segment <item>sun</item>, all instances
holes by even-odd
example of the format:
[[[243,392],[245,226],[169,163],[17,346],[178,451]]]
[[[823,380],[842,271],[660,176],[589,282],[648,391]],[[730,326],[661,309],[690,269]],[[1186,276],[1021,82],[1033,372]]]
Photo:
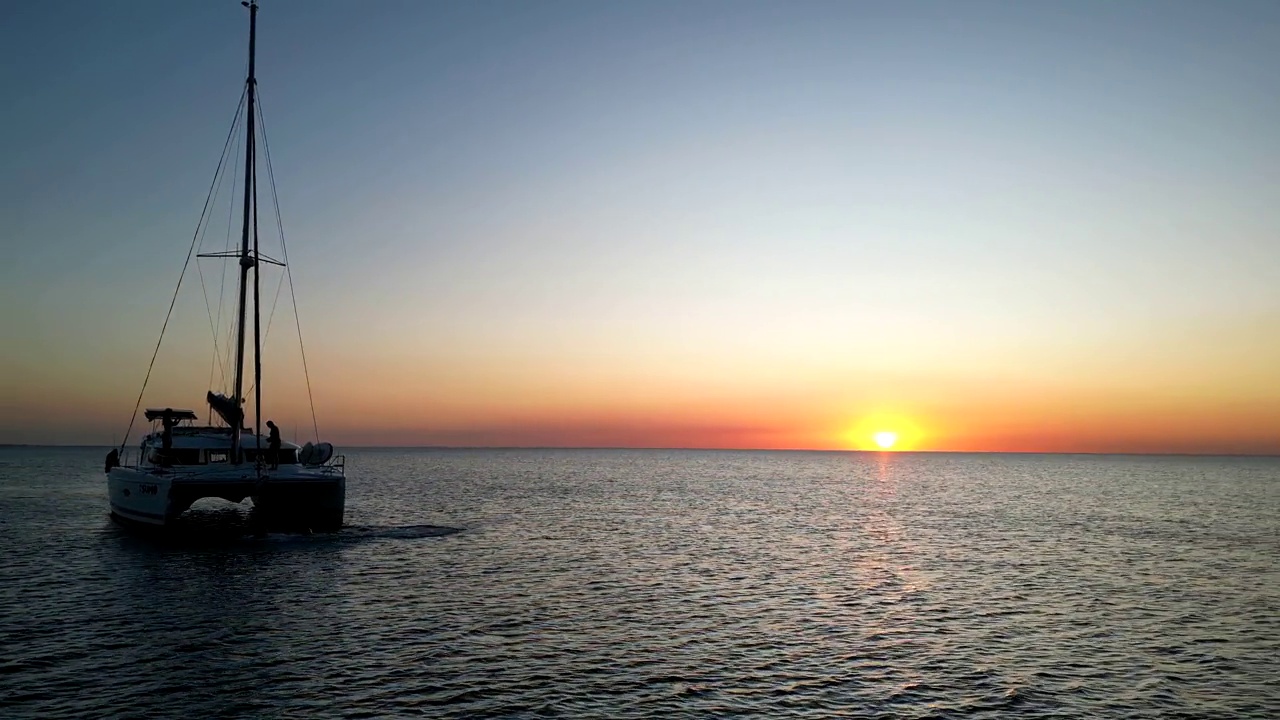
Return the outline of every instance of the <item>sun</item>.
[[[921,426],[914,418],[898,412],[880,411],[873,411],[865,414],[846,428],[842,434],[843,445],[849,449],[877,452],[913,452],[921,449],[927,436]]]

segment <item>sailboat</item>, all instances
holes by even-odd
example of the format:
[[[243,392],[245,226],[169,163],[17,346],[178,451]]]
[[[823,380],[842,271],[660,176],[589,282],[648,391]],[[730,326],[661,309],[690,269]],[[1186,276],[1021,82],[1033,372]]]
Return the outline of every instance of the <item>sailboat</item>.
[[[232,395],[209,391],[204,399],[212,411],[203,425],[194,410],[169,407],[148,407],[143,414],[152,426],[135,451],[125,451],[129,431],[120,447],[109,452],[105,464],[111,515],[122,523],[164,527],[170,525],[198,499],[220,498],[237,504],[251,498],[256,519],[268,526],[299,528],[316,532],[337,531],[343,524],[345,500],[345,459],[328,443],[318,442],[301,445],[280,440],[278,427],[262,435],[262,350],[259,275],[260,264],[286,265],[259,252],[257,214],[257,158],[255,132],[255,102],[257,94],[255,68],[257,1],[243,2],[250,16],[248,75],[237,116],[246,107],[243,216],[239,250],[199,255],[237,260],[239,269],[234,388]],[[246,427],[244,395],[247,331],[252,321],[254,428]],[[253,317],[247,318],[247,295],[253,291]],[[134,420],[141,405],[141,392],[133,416]]]

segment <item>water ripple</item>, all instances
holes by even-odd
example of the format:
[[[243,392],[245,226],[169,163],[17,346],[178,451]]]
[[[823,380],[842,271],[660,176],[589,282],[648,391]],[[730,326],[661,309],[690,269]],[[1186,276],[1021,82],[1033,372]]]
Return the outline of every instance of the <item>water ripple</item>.
[[[188,518],[188,532],[169,545],[125,533],[105,519],[97,450],[0,450],[0,702],[6,717],[196,716],[433,717],[766,717],[771,718],[1278,717],[1280,704],[1280,461],[1273,459],[1128,458],[625,451],[353,451],[347,528],[333,535],[246,535],[241,506],[207,504]]]

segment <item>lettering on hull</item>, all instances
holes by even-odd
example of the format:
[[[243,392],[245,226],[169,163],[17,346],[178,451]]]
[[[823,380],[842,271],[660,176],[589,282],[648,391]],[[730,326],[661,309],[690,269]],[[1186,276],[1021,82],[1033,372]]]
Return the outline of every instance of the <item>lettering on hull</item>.
[[[164,514],[152,513],[135,509],[125,508],[112,502],[111,507],[113,513],[126,519],[151,524],[164,524],[165,518]]]

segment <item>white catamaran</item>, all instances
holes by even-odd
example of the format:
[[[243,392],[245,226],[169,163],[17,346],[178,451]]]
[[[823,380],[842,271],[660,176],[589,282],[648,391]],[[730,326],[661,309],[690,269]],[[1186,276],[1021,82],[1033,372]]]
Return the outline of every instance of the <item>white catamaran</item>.
[[[241,102],[245,113],[245,161],[243,215],[239,250],[199,255],[237,259],[239,267],[239,290],[233,395],[208,392],[205,400],[223,422],[199,425],[197,413],[189,409],[148,408],[143,415],[153,424],[135,454],[124,455],[129,433],[120,447],[108,453],[106,464],[111,515],[119,520],[154,526],[168,526],[197,499],[215,497],[238,503],[250,497],[258,520],[267,525],[333,532],[343,525],[345,498],[345,460],[327,443],[298,445],[280,441],[278,428],[265,437],[261,427],[261,314],[259,310],[259,264],[285,265],[258,251],[255,116],[255,53],[257,2],[242,2],[249,10],[250,22],[248,74]],[[255,429],[245,427],[244,400],[247,293],[253,289],[253,376]],[[238,108],[233,130],[242,117]],[[143,396],[140,392],[135,418]]]

